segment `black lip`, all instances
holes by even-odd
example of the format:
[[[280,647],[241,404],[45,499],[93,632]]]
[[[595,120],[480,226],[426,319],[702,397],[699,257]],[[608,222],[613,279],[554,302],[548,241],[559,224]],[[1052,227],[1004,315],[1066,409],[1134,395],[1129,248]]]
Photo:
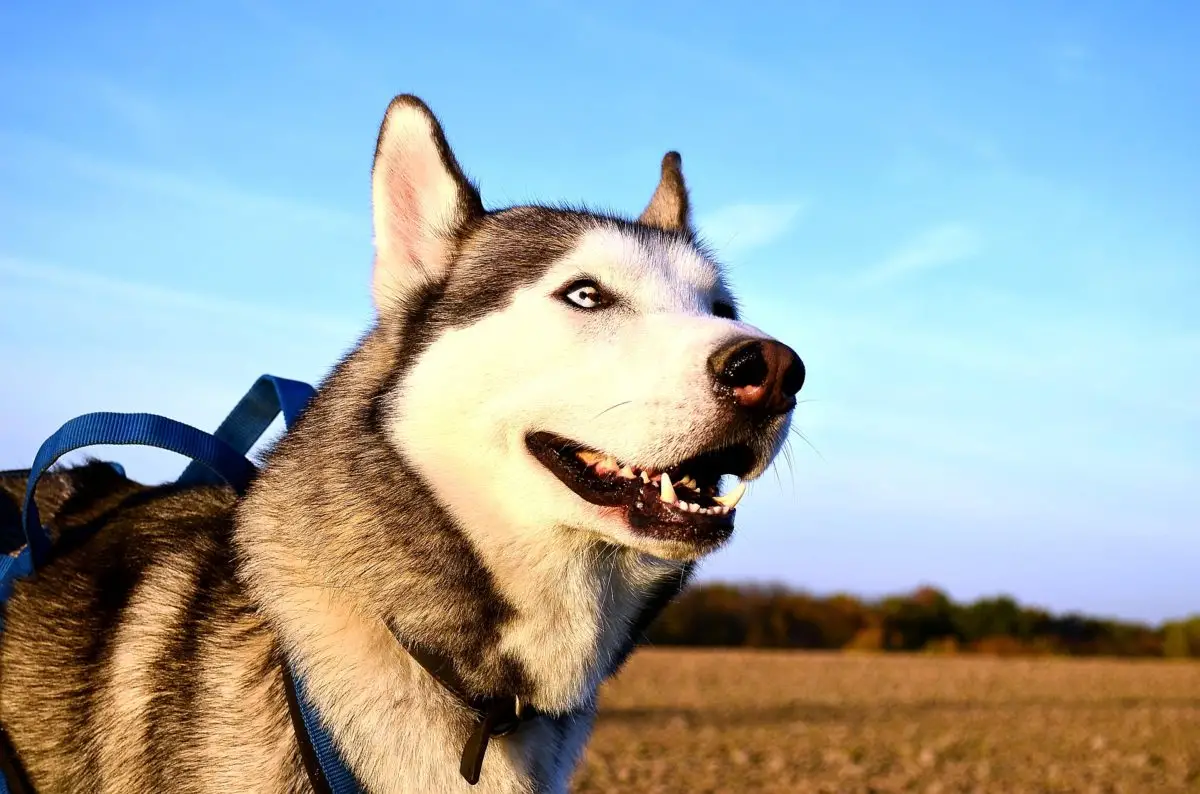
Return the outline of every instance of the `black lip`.
[[[715,546],[725,541],[732,534],[736,509],[724,515],[683,512],[663,503],[659,497],[659,486],[636,480],[597,477],[576,453],[590,448],[552,433],[536,432],[526,437],[526,444],[531,454],[579,497],[590,503],[605,507],[625,508],[630,527],[639,534],[664,540],[673,540],[701,546]],[[703,481],[715,483],[721,474],[743,475],[752,469],[755,462],[754,453],[747,445],[736,445],[706,452],[671,467],[668,474],[685,471]]]

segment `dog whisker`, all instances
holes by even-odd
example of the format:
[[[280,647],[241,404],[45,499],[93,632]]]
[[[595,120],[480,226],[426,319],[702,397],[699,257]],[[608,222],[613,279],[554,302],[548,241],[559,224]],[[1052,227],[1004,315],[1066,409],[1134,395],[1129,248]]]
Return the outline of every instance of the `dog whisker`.
[[[828,462],[823,455],[801,431],[798,428],[792,427],[789,430],[789,434],[794,434],[802,440],[820,457],[823,462]]]
[[[619,402],[605,409],[598,414],[594,418],[593,416],[593,421],[608,412],[614,409],[622,406],[631,404],[634,401],[630,400],[624,400],[626,401]]]

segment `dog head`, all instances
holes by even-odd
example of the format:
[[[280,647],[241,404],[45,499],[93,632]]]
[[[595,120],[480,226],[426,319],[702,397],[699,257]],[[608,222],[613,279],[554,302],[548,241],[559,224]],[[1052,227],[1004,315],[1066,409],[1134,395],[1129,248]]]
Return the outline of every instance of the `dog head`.
[[[805,368],[793,350],[740,320],[730,288],[716,262],[695,239],[679,155],[667,153],[653,197],[636,222],[578,210],[528,206],[486,212],[477,190],[464,175],[435,117],[419,99],[403,95],[392,101],[380,131],[372,178],[376,256],[372,289],[380,324],[399,328],[407,353],[383,401],[386,433],[402,457],[427,481],[434,496],[471,533],[502,539],[516,533],[549,533],[616,544],[668,559],[695,560],[729,538],[743,483],[721,495],[725,474],[748,481],[766,470],[785,438]]]

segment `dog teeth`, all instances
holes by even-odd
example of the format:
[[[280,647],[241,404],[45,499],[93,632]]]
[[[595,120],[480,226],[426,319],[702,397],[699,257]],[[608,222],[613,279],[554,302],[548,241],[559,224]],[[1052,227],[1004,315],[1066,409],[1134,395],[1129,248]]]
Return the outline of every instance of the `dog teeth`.
[[[717,485],[708,485],[702,489],[693,475],[684,476],[673,482],[670,474],[621,462],[613,456],[590,450],[582,450],[575,453],[578,459],[598,475],[604,477],[616,476],[627,481],[641,480],[642,485],[658,486],[661,502],[683,513],[712,516],[725,516],[731,514],[748,489],[746,483],[741,482],[727,495],[717,495]],[[713,499],[714,504],[707,507],[679,498],[676,487]],[[644,509],[643,502],[638,502],[637,509]]]
[[[635,480],[640,479],[643,484],[649,484],[660,485],[665,476],[661,473],[656,472],[651,468],[645,468],[632,464],[622,463],[613,456],[590,450],[580,450],[575,453],[577,458],[598,475],[602,477],[615,475],[626,480]],[[694,490],[699,490],[694,478],[689,477],[680,480],[679,484]],[[668,477],[668,487],[672,486]],[[670,492],[674,494],[673,487]],[[670,503],[674,502],[673,496]]]
[[[661,478],[660,485],[660,497],[662,501],[668,504],[674,504],[677,500],[676,495],[669,476],[664,474]]]
[[[744,495],[747,487],[745,482],[740,481],[737,486],[727,495],[713,497],[713,501],[724,507],[731,509],[735,507]]]
[[[621,468],[620,464],[611,456],[605,456],[600,461],[595,464],[596,474],[607,475],[617,473]]]

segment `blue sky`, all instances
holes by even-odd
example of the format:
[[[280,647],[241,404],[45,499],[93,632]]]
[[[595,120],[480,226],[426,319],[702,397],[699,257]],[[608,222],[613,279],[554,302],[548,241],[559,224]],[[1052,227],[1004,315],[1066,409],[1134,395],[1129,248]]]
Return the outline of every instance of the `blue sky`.
[[[162,4],[4,3],[0,14],[0,362],[0,468],[27,466],[41,440],[71,415],[92,410],[153,410],[211,428],[260,372],[317,380],[369,322],[369,165],[379,119],[393,93],[415,92],[431,104],[489,207],[537,199],[578,201],[635,214],[652,193],[662,152],[681,150],[700,227],[730,267],[749,319],[794,345],[809,366],[806,384],[791,456],[751,490],[734,542],[705,567],[705,575],[876,594],[933,582],[960,599],[1004,591],[1045,606],[1153,620],[1200,610],[1200,108],[1200,8],[1190,3],[814,3],[713,5],[549,2],[331,5],[273,2]],[[118,454],[136,476],[164,480],[183,466],[170,456],[124,449]]]

